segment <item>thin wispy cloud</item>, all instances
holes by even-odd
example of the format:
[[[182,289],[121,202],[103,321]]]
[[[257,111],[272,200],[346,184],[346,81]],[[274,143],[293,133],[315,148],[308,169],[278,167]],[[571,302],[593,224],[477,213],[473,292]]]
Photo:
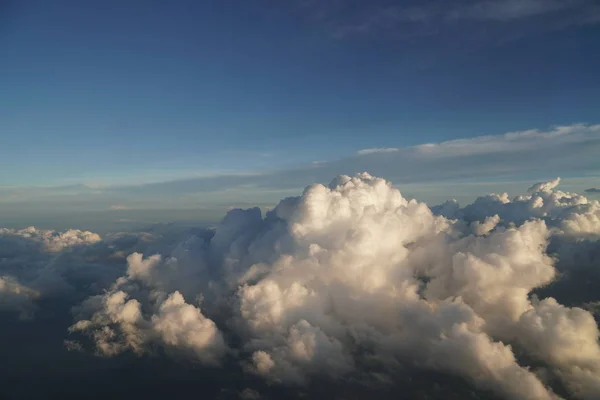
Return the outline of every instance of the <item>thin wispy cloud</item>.
[[[396,152],[400,150],[397,148],[370,148],[368,149],[364,149],[357,151],[357,155],[362,155],[378,153],[387,153]]]
[[[478,25],[464,25],[464,22],[481,23],[511,24],[511,29],[516,29],[522,34],[566,28],[571,26],[595,23],[600,20],[600,6],[592,0],[476,0],[474,1],[441,1],[419,2],[408,1],[398,2],[376,1],[358,5],[351,2],[328,1],[320,2],[306,2],[303,10],[310,10],[318,16],[317,20],[327,25],[335,38],[345,38],[357,35],[374,34],[384,32],[393,37],[406,39],[417,36],[441,34],[445,32],[456,34],[462,30],[478,30]],[[488,36],[496,28],[502,33],[502,27],[485,25]],[[526,24],[531,19],[536,19],[535,27]],[[526,23],[522,26],[515,26],[511,23]]]
[[[245,174],[224,174],[135,185],[106,186],[100,190],[81,186],[76,192],[70,188],[4,188],[2,201],[6,209],[38,205],[42,203],[49,209],[59,209],[67,204],[74,208],[79,200],[83,206],[103,210],[127,210],[135,205],[136,209],[168,208],[223,207],[239,203],[240,199],[257,203],[268,204],[278,198],[286,196],[312,182],[325,182],[332,177],[346,172],[354,174],[363,171],[371,171],[377,175],[388,176],[397,184],[426,186],[452,182],[458,185],[462,182],[535,179],[544,179],[552,176],[581,177],[597,174],[599,165],[597,156],[600,152],[600,125],[575,124],[555,127],[545,130],[533,129],[496,135],[487,135],[405,147],[375,147],[360,149],[346,157],[301,165],[295,168],[266,170]]]
[[[464,6],[460,6],[448,13],[447,17],[460,19],[464,18],[481,20],[508,21],[551,14],[561,11],[578,8],[578,7],[585,8],[590,2],[578,0],[568,0],[564,1],[548,0],[491,0],[477,2]]]
[[[132,207],[124,205],[118,204],[116,205],[111,205],[109,208],[109,210],[114,211],[120,211],[131,210],[132,208]]]

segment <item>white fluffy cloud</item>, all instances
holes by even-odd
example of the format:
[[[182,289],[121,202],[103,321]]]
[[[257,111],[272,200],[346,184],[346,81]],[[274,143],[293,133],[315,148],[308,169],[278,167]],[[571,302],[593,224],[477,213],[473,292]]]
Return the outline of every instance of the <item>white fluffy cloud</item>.
[[[583,398],[589,399],[597,397],[600,389],[600,349],[598,345],[598,338],[599,332],[596,322],[590,313],[580,308],[568,308],[561,305],[553,298],[548,298],[542,301],[534,303],[532,308],[520,316],[515,337],[517,341],[521,344],[537,358],[546,362],[554,369],[574,393]]]
[[[168,232],[136,235],[116,234],[101,238],[94,233],[71,230],[62,233],[32,228],[21,230],[0,229],[0,310],[16,310],[25,318],[33,315],[36,303],[48,296],[74,292],[95,294],[74,309],[77,320],[69,330],[83,346],[89,338],[96,352],[109,357],[129,350],[139,354],[162,348],[165,353],[215,366],[233,361],[251,375],[282,385],[304,385],[318,379],[377,377],[391,382],[404,370],[431,370],[460,376],[476,386],[508,399],[558,399],[563,387],[573,398],[590,399],[600,397],[600,355],[598,323],[577,298],[556,290],[556,284],[596,274],[600,261],[600,202],[558,189],[560,179],[533,185],[525,195],[489,194],[462,208],[456,201],[430,208],[426,204],[406,199],[386,181],[364,173],[353,176],[340,176],[327,185],[311,185],[299,196],[284,199],[263,218],[259,209],[231,210],[212,234],[204,232],[189,236]],[[585,303],[600,300],[586,293]],[[71,349],[81,345],[70,340]]]
[[[136,352],[149,351],[157,344],[174,353],[187,355],[212,365],[230,356],[238,360],[248,372],[282,384],[302,384],[314,377],[340,377],[385,369],[392,381],[399,368],[429,369],[460,375],[480,388],[489,389],[508,399],[559,399],[548,382],[559,378],[575,398],[591,399],[600,396],[600,351],[597,326],[592,315],[584,309],[565,307],[552,298],[536,299],[531,293],[557,280],[556,257],[548,254],[548,245],[558,238],[563,241],[594,240],[600,236],[599,204],[579,195],[557,191],[558,180],[533,186],[528,194],[511,199],[506,194],[484,196],[463,209],[455,202],[432,209],[414,200],[408,201],[389,182],[365,174],[338,177],[329,186],[311,185],[300,196],[285,199],[263,218],[259,209],[231,210],[208,241],[192,237],[166,255],[143,256],[137,252],[128,257],[128,270],[103,294],[89,299],[79,309],[80,320],[70,329],[91,336],[97,350],[108,356],[130,349]]]
[[[213,321],[205,317],[198,307],[187,302],[179,290],[169,291],[177,286],[185,290],[186,280],[196,286],[193,276],[186,275],[186,252],[197,243],[197,239],[186,242],[174,250],[174,254],[180,254],[180,259],[170,258],[165,260],[159,255],[154,255],[144,259],[142,253],[133,253],[127,259],[128,266],[126,275],[118,279],[105,293],[89,299],[78,309],[82,316],[88,314],[88,319],[81,319],[69,329],[73,332],[84,331],[94,340],[97,350],[108,357],[130,349],[137,353],[142,353],[156,343],[164,345],[167,349],[183,354],[190,352],[196,358],[208,364],[217,364],[227,349],[221,334]]]
[[[461,209],[456,202],[450,202],[433,208],[434,212],[447,217],[464,219],[472,221],[481,221],[487,217],[497,215],[505,222],[511,222],[519,224],[529,219],[536,218],[544,220],[551,227],[558,228],[565,234],[571,236],[583,236],[587,235],[596,236],[600,233],[600,203],[595,200],[590,200],[584,196],[575,193],[563,192],[556,189],[560,182],[560,177],[552,181],[539,183],[530,187],[527,194],[510,198],[507,193],[487,195],[479,198],[474,202]]]

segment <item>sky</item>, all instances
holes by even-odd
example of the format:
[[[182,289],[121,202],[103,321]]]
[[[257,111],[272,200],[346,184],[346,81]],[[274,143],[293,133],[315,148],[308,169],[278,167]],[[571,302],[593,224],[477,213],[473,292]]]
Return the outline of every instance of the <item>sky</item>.
[[[0,372],[0,399],[27,398],[152,398],[159,394],[227,400],[342,398],[363,399],[600,400],[600,72],[600,0],[0,0]]]
[[[477,192],[482,185],[493,190],[522,190],[532,181],[562,177],[565,188],[583,189],[600,186],[600,128],[600,73],[600,5],[592,0],[349,1],[337,0],[243,1],[23,1],[0,1],[0,75],[0,138],[0,217],[14,216],[17,226],[27,222],[18,215],[40,216],[52,212],[122,212],[134,209],[204,209],[213,216],[230,207],[248,204],[267,205],[314,182],[326,183],[340,173],[353,174],[365,170],[392,180],[405,194],[433,202]],[[424,144],[431,144],[438,153],[432,154]]]

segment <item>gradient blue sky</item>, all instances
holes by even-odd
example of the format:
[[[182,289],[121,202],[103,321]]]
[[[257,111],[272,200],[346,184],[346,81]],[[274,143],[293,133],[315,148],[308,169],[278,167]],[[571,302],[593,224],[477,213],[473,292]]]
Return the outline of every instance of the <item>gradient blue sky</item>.
[[[352,159],[360,149],[383,148],[403,149],[422,144],[534,129],[550,133],[554,126],[600,123],[600,5],[594,0],[347,1],[339,0],[241,1],[104,1],[24,0],[0,2],[0,73],[3,78],[0,84],[0,184],[14,201],[24,201],[8,189],[84,184],[104,187],[197,178],[194,188],[225,175],[220,191],[229,183],[244,186],[239,174],[283,173],[281,180],[302,188],[312,176],[294,174],[318,162]],[[555,172],[575,178],[597,175],[600,166],[591,162],[573,168],[566,160]],[[484,180],[504,179],[517,180],[546,178],[545,173],[494,174],[492,169]],[[587,139],[597,141],[598,133],[592,128]],[[473,169],[486,159],[471,160]],[[397,165],[390,161],[389,171],[397,171]],[[436,181],[433,175],[423,181]]]

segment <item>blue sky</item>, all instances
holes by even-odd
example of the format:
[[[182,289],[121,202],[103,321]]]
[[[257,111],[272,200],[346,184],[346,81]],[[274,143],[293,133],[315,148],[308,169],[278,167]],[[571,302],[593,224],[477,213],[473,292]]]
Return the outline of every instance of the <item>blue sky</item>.
[[[273,202],[279,198],[263,193],[261,175],[279,176],[266,186],[281,193],[326,177],[325,173],[344,173],[358,165],[406,184],[419,185],[398,172],[399,162],[373,157],[356,162],[356,151],[377,148],[407,149],[417,145],[534,129],[551,133],[555,126],[593,125],[600,123],[600,54],[600,6],[595,0],[356,1],[346,0],[234,1],[22,1],[2,2],[0,25],[1,75],[5,78],[0,84],[0,169],[0,186],[4,187],[4,203],[28,201],[17,194],[35,187],[69,187],[80,184],[103,188],[193,179],[192,189],[211,193],[210,202],[231,204],[221,190],[235,190],[237,202],[248,193],[248,201]],[[553,172],[596,186],[600,166],[590,153],[599,147],[587,146],[586,164],[571,153],[555,168],[536,170],[529,165],[511,173],[490,167],[489,157],[471,158],[470,167],[487,171],[480,181],[517,181],[549,178]],[[453,174],[421,174],[423,183],[466,179],[464,172]],[[298,173],[314,167],[316,161],[339,167],[325,168],[322,173]],[[591,127],[582,143],[596,143],[598,135]],[[525,156],[509,151],[505,155],[508,164],[520,165],[510,158]],[[130,203],[131,208],[142,201],[134,197],[113,199]],[[168,207],[172,199],[157,200],[151,207]],[[179,193],[185,182],[166,186]],[[219,192],[206,189],[219,180]],[[458,169],[456,162],[440,169]],[[263,194],[253,197],[250,188]],[[78,198],[85,205],[96,203]]]

